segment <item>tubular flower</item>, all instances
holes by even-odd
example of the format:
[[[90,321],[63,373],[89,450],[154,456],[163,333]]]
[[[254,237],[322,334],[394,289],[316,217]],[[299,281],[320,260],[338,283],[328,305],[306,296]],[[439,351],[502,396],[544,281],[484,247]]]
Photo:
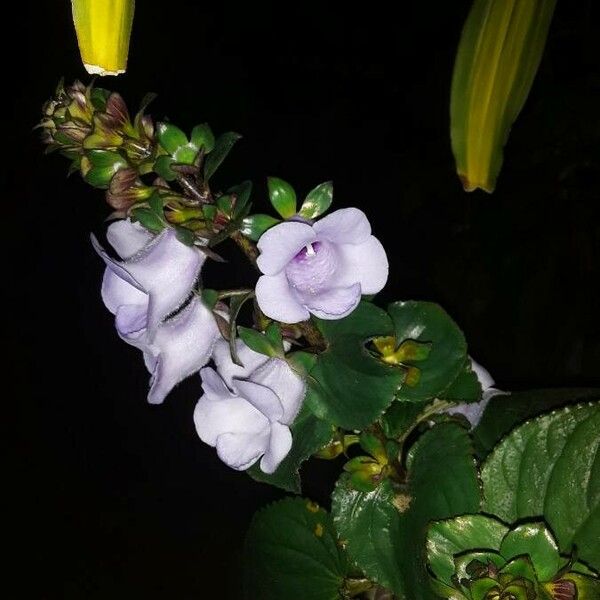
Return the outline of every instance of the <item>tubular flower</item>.
[[[196,405],[194,419],[199,437],[206,443],[216,448],[219,456],[227,465],[237,470],[246,470],[261,458],[260,467],[264,473],[273,473],[291,449],[292,437],[289,427],[300,409],[305,393],[305,383],[283,359],[264,356],[253,351],[238,340],[238,355],[244,363],[244,368],[232,364],[227,344],[222,341],[216,343],[213,357],[220,373],[206,366],[201,372],[204,393]]]
[[[115,316],[115,325],[120,338],[143,351],[146,365],[151,374],[148,402],[160,404],[175,385],[204,366],[208,361],[219,334],[217,325],[211,311],[195,296],[186,304],[199,275],[205,256],[198,249],[186,246],[177,240],[174,230],[167,229],[155,236],[130,220],[114,222],[107,231],[107,239],[122,260],[113,260],[92,236],[93,245],[107,265],[102,284],[102,297],[106,306]]]
[[[257,283],[256,294],[257,301],[264,314],[273,319],[288,323],[294,323],[307,320],[311,313],[322,319],[340,319],[351,313],[360,302],[361,294],[373,294],[379,292],[387,281],[389,267],[386,254],[380,242],[372,235],[369,221],[363,212],[353,207],[336,211],[314,223],[302,221],[289,221],[276,225],[265,232],[259,240],[258,247],[261,253],[256,263],[263,274]]]
[[[124,73],[126,68],[135,4],[135,0],[72,0],[72,13],[82,60],[88,73],[95,75],[116,75]]]

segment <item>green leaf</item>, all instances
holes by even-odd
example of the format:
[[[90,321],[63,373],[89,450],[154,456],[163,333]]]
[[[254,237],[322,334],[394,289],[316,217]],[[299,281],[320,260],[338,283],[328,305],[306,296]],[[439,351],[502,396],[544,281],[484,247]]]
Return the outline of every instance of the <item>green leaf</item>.
[[[314,219],[327,211],[332,203],[333,193],[333,183],[330,180],[317,186],[308,194],[299,211],[299,215],[308,219]]]
[[[250,526],[245,545],[245,596],[250,600],[341,600],[340,593],[347,571],[345,558],[338,544],[330,517],[327,513],[312,502],[299,498],[288,498],[271,505],[256,514]]]
[[[479,507],[480,495],[476,468],[472,455],[468,432],[456,423],[446,422],[436,426],[422,435],[409,452],[407,486],[403,489],[395,490],[390,480],[386,480],[371,493],[355,491],[351,486],[347,475],[343,475],[336,486],[332,499],[332,513],[340,538],[345,541],[348,557],[367,577],[392,590],[399,596],[417,600],[432,598],[425,558],[425,544],[426,528],[429,521],[477,511]]]
[[[199,150],[190,142],[190,143],[184,145],[179,147],[173,154],[173,159],[176,164],[190,165],[194,164],[198,155]]]
[[[151,210],[161,217],[163,216],[163,202],[161,197],[159,193],[155,190],[147,200],[149,206]]]
[[[161,177],[168,181],[173,181],[176,177],[176,173],[171,169],[171,165],[175,162],[171,156],[165,155],[160,155],[155,161],[153,166],[153,170]]]
[[[252,190],[252,182],[248,180],[228,189],[227,194],[236,196],[235,204],[232,215],[234,220],[240,219],[249,206],[248,204]]]
[[[447,400],[463,403],[478,402],[482,396],[482,388],[476,374],[471,367],[471,360],[468,358],[461,372],[452,384],[443,394],[443,398]]]
[[[211,152],[215,146],[215,136],[207,123],[195,126],[192,130],[190,140],[196,150],[204,148],[205,153]]]
[[[570,406],[539,417],[520,426],[499,443],[486,460],[481,471],[485,500],[482,507],[484,511],[496,515],[506,522],[533,517],[543,517],[554,533],[562,552],[571,553],[573,544],[577,547],[578,557],[596,569],[600,568],[600,496],[600,435],[600,402]]]
[[[280,220],[265,214],[254,214],[243,219],[240,230],[243,235],[257,242],[266,230],[280,222]]]
[[[479,514],[471,514],[431,523],[428,529],[426,546],[427,550],[427,560],[431,570],[437,578],[448,585],[452,585],[452,577],[455,571],[455,556],[472,550],[488,550],[497,551],[500,547],[503,538],[508,531],[508,527],[494,518]]]
[[[238,316],[241,309],[245,302],[254,296],[254,292],[252,291],[245,294],[234,295],[231,299],[229,309],[229,347],[232,360],[237,366],[243,366],[237,354],[236,337],[236,325]]]
[[[385,435],[390,438],[400,439],[409,431],[416,422],[420,415],[426,410],[427,406],[431,404],[430,401],[413,402],[403,401],[394,401],[382,417],[381,422]]]
[[[269,475],[262,472],[257,464],[252,467],[247,471],[253,479],[276,486],[293,493],[300,493],[301,489],[299,471],[301,464],[330,442],[335,431],[331,424],[317,418],[310,409],[308,403],[305,402],[291,427],[293,441],[291,450],[273,474]]]
[[[272,205],[275,209],[284,219],[294,216],[296,213],[296,193],[290,184],[281,179],[273,177],[269,177],[267,181],[268,183],[268,187],[269,197]]]
[[[163,122],[159,122],[156,129],[157,139],[164,150],[172,155],[176,152],[178,148],[189,143],[186,134],[176,126],[172,124]]]
[[[204,165],[204,177],[205,181],[209,181],[219,167],[227,156],[237,141],[243,137],[239,134],[234,132],[227,132],[218,137],[210,154],[206,157]]]
[[[568,573],[560,580],[551,584],[548,584],[547,589],[556,589],[564,580],[574,583],[577,589],[577,600],[597,600],[600,596],[600,579],[597,577],[592,577],[574,573]],[[557,599],[561,598],[561,595],[557,593],[553,598]]]
[[[525,421],[550,410],[570,404],[600,399],[600,389],[586,388],[551,389],[519,392],[493,397],[490,401],[478,425],[473,431],[474,445],[480,456],[485,457],[500,440],[504,437],[515,427]]]
[[[276,322],[270,322],[265,331],[265,335],[271,344],[272,347],[277,350],[279,354],[283,355],[284,353],[283,339],[281,331],[281,326]]]
[[[500,552],[507,561],[523,555],[529,555],[539,581],[548,581],[554,577],[559,570],[561,562],[557,545],[552,535],[543,523],[528,523],[517,527],[506,534],[500,546]]]
[[[194,245],[195,237],[194,232],[184,227],[179,226],[175,226],[176,236],[179,241],[185,245],[191,247]]]
[[[365,345],[372,337],[390,334],[392,326],[391,320],[385,312],[371,303],[361,302],[357,308],[346,318],[338,320],[314,320],[327,342],[327,350],[320,354],[317,361],[310,374],[315,381],[322,403],[320,416],[337,425],[349,429],[361,429],[374,422],[391,403],[403,376],[402,371],[397,367],[385,364],[373,356],[365,349]]]
[[[153,232],[157,233],[163,230],[165,227],[163,220],[154,212],[150,208],[141,207],[132,211],[133,218],[138,221],[147,229]]]
[[[275,348],[267,336],[253,329],[240,326],[238,326],[238,332],[239,336],[247,346],[256,352],[266,355],[270,357],[279,356],[280,352],[278,348]]]
[[[86,182],[95,187],[106,189],[114,175],[118,170],[128,166],[127,160],[118,152],[108,150],[96,149],[85,151],[85,155],[92,167],[85,173],[84,178]]]
[[[397,345],[406,340],[414,340],[425,343],[432,343],[431,352],[426,360],[408,364],[421,370],[418,383],[414,386],[403,384],[398,392],[398,398],[402,400],[419,401],[442,397],[444,392],[449,389],[461,372],[467,358],[467,345],[461,330],[441,307],[434,303],[409,301],[392,303],[387,309],[393,321]]]
[[[215,306],[219,298],[219,294],[216,290],[207,288],[203,288],[201,292],[202,301],[206,306],[212,310]]]

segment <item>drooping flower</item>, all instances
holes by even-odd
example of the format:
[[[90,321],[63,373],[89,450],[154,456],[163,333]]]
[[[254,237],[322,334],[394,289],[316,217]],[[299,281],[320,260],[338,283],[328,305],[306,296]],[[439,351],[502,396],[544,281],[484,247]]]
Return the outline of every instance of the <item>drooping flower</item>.
[[[359,303],[362,294],[373,294],[379,292],[387,281],[389,265],[385,251],[381,244],[371,233],[371,228],[365,213],[355,208],[349,208],[336,211],[313,224],[308,221],[289,221],[276,225],[265,232],[259,240],[258,247],[261,253],[257,262],[262,274],[256,286],[256,299],[263,313],[273,319],[288,323],[294,323],[307,320],[311,313],[322,319],[340,319],[351,313]]]
[[[305,383],[283,359],[264,356],[253,351],[238,340],[238,355],[245,366],[239,367],[231,361],[227,344],[221,340],[216,343],[213,357],[220,373],[209,367],[201,370],[204,394],[197,403],[194,414],[195,425],[199,436],[204,442],[216,448],[219,456],[226,464],[237,470],[246,470],[261,458],[260,467],[264,473],[273,473],[291,449],[292,437],[289,426],[299,411],[305,392]]]
[[[154,236],[138,224],[124,220],[113,223],[107,231],[107,239],[122,260],[113,260],[92,235],[92,243],[107,265],[102,283],[102,297],[106,306],[115,316],[115,325],[118,333],[123,340],[143,351],[146,365],[151,374],[148,402],[160,404],[175,385],[204,366],[210,358],[214,344],[220,335],[213,315],[196,295],[188,301],[206,256],[197,249],[187,246],[177,239],[174,230],[168,229]]]
[[[489,402],[494,396],[507,393],[493,387],[495,383],[489,372],[475,361],[471,358],[471,370],[475,373],[482,388],[483,394],[482,398],[479,402],[459,404],[445,411],[449,414],[462,414],[471,423],[471,427],[476,427],[480,420]]]

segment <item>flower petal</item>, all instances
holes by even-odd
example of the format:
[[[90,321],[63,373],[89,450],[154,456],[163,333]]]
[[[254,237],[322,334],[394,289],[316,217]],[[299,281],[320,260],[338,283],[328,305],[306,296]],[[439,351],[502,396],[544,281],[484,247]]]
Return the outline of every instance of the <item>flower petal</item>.
[[[276,394],[280,401],[283,407],[283,415],[276,420],[284,424],[291,424],[299,411],[306,392],[306,386],[305,382],[290,366],[286,361],[278,358],[271,358],[256,370],[251,376],[252,381],[268,388]]]
[[[123,264],[127,270],[149,295],[148,327],[152,332],[160,321],[180,306],[189,295],[198,277],[201,267],[205,260],[206,255],[195,248],[190,247],[182,243],[177,239],[175,230],[167,229],[159,235],[139,253],[135,255]]]
[[[268,229],[260,238],[257,245],[261,253],[257,260],[257,264],[262,273],[269,275],[275,275],[281,271],[294,256],[305,246],[316,239],[315,233],[310,225],[298,222],[285,222]]]
[[[359,244],[364,242],[371,234],[371,226],[364,212],[356,208],[346,208],[337,210],[321,219],[314,224],[313,228],[317,235],[317,239],[325,239],[334,243],[343,244]]]
[[[244,380],[234,380],[233,385],[235,390],[238,395],[245,399],[271,421],[277,421],[281,419],[284,412],[282,404],[275,392],[268,388],[252,381]]]
[[[135,287],[141,292],[145,292],[144,287],[138,282],[121,262],[116,261],[109,256],[100,244],[95,235],[91,234],[90,237],[93,248],[104,261],[107,267],[117,276],[126,282]]]
[[[336,285],[345,286],[360,282],[362,294],[374,294],[380,291],[385,285],[388,279],[389,267],[387,256],[382,244],[373,236],[369,236],[366,241],[360,244],[340,244],[337,248],[340,261],[336,275]]]
[[[284,273],[280,273],[273,276],[265,275],[261,276],[257,283],[255,292],[257,301],[262,312],[271,319],[286,323],[295,323],[309,319],[310,315],[308,311],[301,305],[291,288]]]
[[[268,447],[260,463],[260,467],[263,472],[268,474],[272,474],[287,455],[291,449],[293,440],[292,435],[288,427],[279,423],[271,423],[271,429],[269,443]]]
[[[233,363],[230,352],[229,343],[223,339],[217,341],[213,350],[213,358],[218,372],[228,386],[232,388],[232,378],[245,379],[261,365],[267,362],[270,359],[266,355],[256,352],[247,346],[239,337],[236,341],[236,346],[238,357],[244,366],[242,367]]]
[[[200,376],[202,380],[202,387],[206,395],[213,399],[227,399],[235,397],[225,383],[221,376],[211,367],[205,367],[200,370]]]
[[[160,325],[157,330],[153,342],[157,358],[151,380],[151,388],[148,395],[148,401],[154,404],[161,403],[174,386],[204,366],[210,358],[214,344],[220,335],[213,314],[198,298],[194,298],[178,315]]]
[[[269,426],[268,419],[242,398],[234,397],[227,399],[213,398],[208,394],[204,394],[197,403],[194,412],[194,421],[197,433],[204,442],[212,446],[216,445],[219,436],[228,433],[245,433],[257,436]]]
[[[147,305],[139,305],[131,304],[129,305],[123,305],[118,308],[116,312],[115,324],[118,334],[126,341],[137,345],[142,340],[146,333],[147,317]]]
[[[133,223],[128,219],[113,222],[107,229],[106,236],[108,241],[122,259],[127,259],[143,249],[154,237],[151,233],[138,223]]]
[[[342,318],[350,314],[360,302],[361,294],[361,285],[357,283],[348,287],[343,287],[331,288],[313,296],[305,298],[305,305],[308,310],[316,316],[322,319],[333,320]]]
[[[147,311],[148,299],[148,295],[126,281],[119,276],[108,266],[105,270],[102,283],[101,295],[105,305],[112,314],[116,314],[119,307],[125,305],[145,305]]]
[[[269,428],[265,427],[263,431],[259,434],[235,433],[226,433],[219,436],[216,443],[217,454],[222,461],[235,470],[245,470],[252,466],[266,450],[270,441]]]

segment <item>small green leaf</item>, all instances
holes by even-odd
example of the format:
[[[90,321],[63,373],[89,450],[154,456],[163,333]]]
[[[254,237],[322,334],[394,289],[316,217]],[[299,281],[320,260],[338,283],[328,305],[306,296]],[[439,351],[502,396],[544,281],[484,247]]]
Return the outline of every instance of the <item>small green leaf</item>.
[[[480,550],[498,551],[503,538],[508,531],[508,527],[495,518],[479,514],[471,514],[431,523],[428,529],[426,546],[427,550],[427,559],[430,569],[437,578],[448,585],[452,585],[452,577],[455,571],[455,556],[469,551]]]
[[[315,504],[302,498],[287,498],[269,506],[256,514],[250,526],[245,545],[245,565],[244,574],[246,598],[254,600],[341,600],[340,592],[348,570],[346,560],[338,543],[330,516]]]
[[[232,217],[236,220],[241,218],[247,211],[250,207],[248,203],[252,192],[252,182],[247,180],[239,184],[228,189],[227,194],[236,196],[236,199]]]
[[[191,247],[194,245],[195,237],[194,233],[190,230],[184,227],[179,226],[175,226],[175,230],[177,239],[182,243],[187,246]]]
[[[411,429],[416,422],[419,416],[425,411],[427,406],[432,403],[428,401],[414,402],[404,401],[394,401],[382,417],[381,422],[385,435],[390,438],[401,439]]]
[[[240,230],[243,235],[257,242],[266,230],[280,222],[280,220],[265,214],[254,214],[243,219]]]
[[[207,123],[195,126],[192,130],[190,140],[196,150],[204,148],[205,153],[211,152],[215,146],[215,136]]]
[[[395,336],[398,343],[409,340],[433,344],[428,358],[413,365],[409,360],[407,364],[418,369],[420,373],[417,385],[411,386],[403,384],[398,393],[398,398],[402,400],[417,401],[432,399],[436,397],[443,397],[443,393],[452,385],[461,372],[467,358],[467,346],[464,336],[459,328],[444,310],[435,303],[410,301],[393,303],[387,308],[394,324]]]
[[[243,137],[239,134],[234,132],[227,132],[218,137],[210,154],[206,157],[204,165],[204,177],[205,181],[209,181],[219,167],[227,156],[236,142]]]
[[[539,581],[548,581],[554,577],[559,570],[561,562],[557,545],[551,534],[543,523],[528,523],[517,527],[506,534],[500,546],[500,553],[507,561],[523,555],[529,555]]]
[[[202,211],[204,216],[207,220],[211,221],[215,218],[217,213],[217,209],[215,205],[211,204],[209,205],[205,205],[202,207]]]
[[[266,355],[270,357],[278,356],[278,354],[268,338],[263,334],[253,329],[240,326],[238,326],[238,332],[239,336],[247,346],[256,352]]]
[[[207,288],[203,288],[201,294],[203,303],[212,310],[215,306],[218,300],[219,296],[218,292],[216,290]]]
[[[188,143],[179,147],[173,154],[173,158],[175,163],[181,165],[193,165],[195,162],[198,155],[198,150],[192,143]]]
[[[310,409],[308,403],[304,402],[301,410],[291,426],[292,440],[292,447],[290,451],[274,473],[270,475],[263,473],[257,464],[248,470],[249,475],[255,480],[270,484],[296,494],[301,492],[299,470],[303,462],[330,442],[334,433],[334,429],[332,425],[316,417]]]
[[[163,203],[162,199],[156,189],[147,200],[149,206],[151,210],[162,218],[163,214]]]
[[[218,198],[216,203],[219,210],[228,215],[230,215],[232,210],[233,204],[233,199],[231,195],[227,194]]]
[[[175,162],[171,156],[165,155],[160,155],[155,161],[153,167],[154,171],[161,177],[168,181],[173,181],[176,177],[176,173],[171,169],[171,165]]]
[[[600,402],[570,406],[536,418],[518,427],[500,442],[486,460],[481,471],[485,500],[481,509],[508,522],[534,517],[544,519],[552,530],[563,553],[571,553],[573,545],[577,547],[578,557],[596,569],[600,569],[600,503],[600,435]]]
[[[132,211],[132,214],[135,220],[139,221],[145,228],[153,232],[158,233],[164,229],[165,225],[162,219],[154,212],[150,208],[141,207]]]
[[[91,168],[85,173],[84,178],[86,182],[95,187],[102,189],[106,189],[114,175],[119,170],[128,166],[127,160],[118,152],[107,150],[95,149],[85,151],[85,156],[89,161]]]
[[[188,144],[188,139],[184,132],[176,126],[172,124],[163,122],[158,122],[156,130],[157,138],[160,144],[169,154],[173,155],[177,150],[180,147]]]
[[[497,396],[491,399],[478,425],[473,431],[474,444],[480,456],[485,457],[499,441],[507,435],[513,428],[527,420],[553,409],[570,404],[575,404],[586,401],[600,400],[600,388],[566,388],[562,389],[533,390]]]
[[[332,203],[333,193],[333,183],[330,180],[317,186],[308,194],[302,205],[298,214],[308,219],[314,219],[327,211]]]
[[[269,197],[272,205],[275,209],[284,219],[292,217],[296,214],[296,193],[290,184],[283,180],[275,177],[268,177],[268,185]]]
[[[279,352],[282,356],[284,353],[283,341],[280,324],[276,322],[270,322],[265,331],[265,335],[271,344],[273,348]]]
[[[364,346],[372,337],[390,335],[393,323],[385,312],[371,303],[362,302],[349,316],[339,320],[314,320],[327,343],[327,349],[318,356],[317,363],[310,373],[319,392],[318,396],[322,401],[323,417],[335,424],[346,429],[362,429],[375,421],[391,403],[403,377],[402,369],[385,364],[370,354]]]
[[[443,394],[443,399],[463,403],[478,402],[482,396],[482,388],[476,374],[471,367],[471,360],[468,358],[461,372],[452,384]]]
[[[236,337],[236,331],[237,319],[240,311],[245,302],[254,296],[254,291],[243,294],[232,296],[229,307],[229,338],[228,338],[231,356],[234,363],[239,366],[243,366],[237,354]]]

